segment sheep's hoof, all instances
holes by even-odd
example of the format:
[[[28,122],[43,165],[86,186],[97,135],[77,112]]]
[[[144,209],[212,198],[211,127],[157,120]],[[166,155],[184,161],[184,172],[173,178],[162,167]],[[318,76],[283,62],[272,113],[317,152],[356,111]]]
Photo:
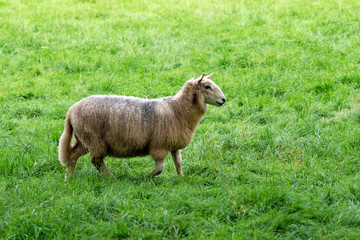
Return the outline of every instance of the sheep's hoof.
[[[67,173],[66,172],[64,181],[65,183],[71,181],[73,179],[73,175],[70,175]]]
[[[103,175],[104,177],[111,180],[116,180],[117,179],[113,174],[109,172],[110,173],[104,174]]]

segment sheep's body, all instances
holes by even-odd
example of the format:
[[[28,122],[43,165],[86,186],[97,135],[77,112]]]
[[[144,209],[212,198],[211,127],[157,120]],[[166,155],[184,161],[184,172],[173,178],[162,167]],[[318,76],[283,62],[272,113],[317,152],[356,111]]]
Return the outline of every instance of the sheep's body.
[[[190,124],[182,117],[188,114],[177,110],[177,104],[175,99],[169,98],[165,98],[153,100],[122,96],[91,96],[80,101],[72,106],[69,110],[70,121],[74,130],[76,137],[89,149],[90,153],[97,154],[105,154],[111,156],[122,158],[149,155],[150,150],[154,150],[160,147],[169,152],[186,147],[190,143],[194,130],[198,124],[203,114],[196,114],[197,119]],[[97,144],[94,144],[94,139],[97,139]]]
[[[59,156],[60,162],[68,167],[68,175],[72,176],[78,157],[90,151],[92,162],[99,171],[106,175],[111,175],[103,162],[104,156],[112,156],[122,158],[151,155],[155,159],[156,167],[149,175],[160,174],[164,167],[164,160],[169,152],[172,153],[178,174],[182,176],[180,149],[184,148],[189,144],[200,121],[206,111],[206,97],[193,86],[197,81],[202,82],[203,77],[199,80],[189,80],[178,94],[172,97],[148,100],[139,98],[113,95],[106,96],[99,95],[86,98],[74,104],[67,112],[64,132],[60,139]],[[224,96],[219,88],[218,98],[225,100]],[[76,139],[75,145],[71,146],[72,134]],[[214,84],[210,79],[211,75],[208,81]]]

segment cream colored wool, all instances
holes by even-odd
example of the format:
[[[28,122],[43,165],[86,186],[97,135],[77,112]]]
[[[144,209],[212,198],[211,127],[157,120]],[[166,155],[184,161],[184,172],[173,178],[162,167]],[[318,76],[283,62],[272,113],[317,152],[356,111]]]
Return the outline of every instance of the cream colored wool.
[[[208,76],[203,75],[198,78],[187,81],[180,92],[174,96],[156,99],[145,99],[132,97],[111,95],[99,95],[91,96],[80,101],[71,106],[66,115],[64,131],[60,139],[59,148],[59,159],[61,164],[67,167],[66,179],[73,176],[78,158],[88,151],[91,156],[91,163],[104,175],[114,177],[106,167],[103,160],[107,156],[123,158],[151,155],[155,162],[155,168],[147,175],[158,175],[163,171],[166,157],[171,151],[178,175],[183,176],[181,165],[181,155],[180,150],[186,147],[191,141],[197,127],[206,111],[206,104],[221,106],[225,101],[225,96],[219,87],[211,80],[212,74]],[[73,136],[76,143],[71,144]]]

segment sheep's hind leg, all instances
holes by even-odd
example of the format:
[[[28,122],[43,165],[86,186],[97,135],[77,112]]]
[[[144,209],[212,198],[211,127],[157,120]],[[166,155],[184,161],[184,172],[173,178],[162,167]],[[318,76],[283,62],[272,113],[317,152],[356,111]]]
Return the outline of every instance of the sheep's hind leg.
[[[116,178],[108,169],[105,165],[104,161],[104,157],[91,157],[91,161],[92,163],[99,172],[104,176],[109,177],[113,179],[117,179]]]
[[[74,145],[71,149],[69,155],[69,160],[67,164],[67,172],[65,176],[65,181],[67,181],[69,179],[73,178],[75,169],[77,162],[78,158],[86,154],[86,150],[82,143],[77,139],[77,140]]]
[[[182,162],[182,158],[180,150],[176,150],[176,151],[171,152],[173,159],[176,169],[177,173],[179,176],[183,176],[182,168],[181,164]]]
[[[164,169],[165,165],[165,159],[168,153],[167,151],[153,151],[153,152],[149,154],[152,156],[155,162],[155,167],[151,172],[146,175],[148,176],[155,176],[161,174]]]

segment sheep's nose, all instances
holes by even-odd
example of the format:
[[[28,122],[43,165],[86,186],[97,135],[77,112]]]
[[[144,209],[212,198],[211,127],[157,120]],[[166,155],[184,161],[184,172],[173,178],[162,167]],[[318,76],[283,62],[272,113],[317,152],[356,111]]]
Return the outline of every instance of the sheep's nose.
[[[223,103],[225,103],[226,99],[224,98],[222,98]]]

